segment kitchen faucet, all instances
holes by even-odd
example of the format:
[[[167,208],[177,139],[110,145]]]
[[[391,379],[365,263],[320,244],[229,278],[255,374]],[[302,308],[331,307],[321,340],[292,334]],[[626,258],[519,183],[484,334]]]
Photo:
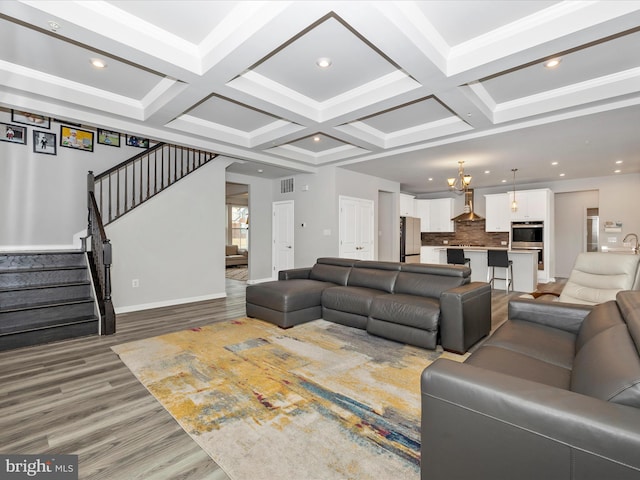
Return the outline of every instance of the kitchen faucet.
[[[639,254],[640,253],[638,235],[634,233],[630,233],[625,236],[623,240],[623,244],[626,242],[629,237],[634,237],[635,239],[635,246],[631,248],[633,249],[632,250],[635,254]]]

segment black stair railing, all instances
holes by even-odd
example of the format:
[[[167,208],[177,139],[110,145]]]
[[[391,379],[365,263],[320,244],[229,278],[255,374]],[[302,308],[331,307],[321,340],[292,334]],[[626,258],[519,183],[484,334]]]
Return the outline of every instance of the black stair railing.
[[[96,201],[93,189],[94,181],[92,172],[89,172],[88,181],[88,229],[87,233],[91,240],[91,249],[90,256],[92,273],[95,279],[96,290],[101,317],[101,324],[100,333],[103,335],[110,335],[115,333],[116,329],[116,317],[111,296],[111,273],[112,255],[111,244],[105,232],[101,216]]]
[[[197,149],[163,143],[158,144],[96,176],[94,190],[97,204],[105,226],[109,224],[143,203],[216,157],[216,154]]]

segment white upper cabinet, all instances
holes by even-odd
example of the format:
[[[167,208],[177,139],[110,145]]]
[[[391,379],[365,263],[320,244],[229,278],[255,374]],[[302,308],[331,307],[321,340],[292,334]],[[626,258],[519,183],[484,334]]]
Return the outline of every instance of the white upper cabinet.
[[[417,199],[415,204],[416,206],[416,214],[421,220],[421,228],[422,232],[455,232],[454,222],[450,220],[454,215],[454,199],[450,198],[444,198],[442,199]]]
[[[429,230],[430,216],[431,218],[429,200],[415,199],[415,216],[421,219],[421,232],[428,232]]]
[[[455,227],[454,222],[451,220],[454,215],[454,198],[444,198],[442,199],[438,199],[430,200],[429,211],[430,209],[430,215],[429,232],[455,232]]]
[[[400,216],[416,216],[414,201],[415,203],[415,197],[410,195],[399,193]]]
[[[516,191],[515,196],[518,207],[516,212],[511,212],[511,221],[547,221],[549,216],[549,210],[551,191],[547,189],[536,190]],[[509,192],[509,205],[511,205],[514,196],[514,192]]]
[[[486,213],[485,232],[509,232],[511,225],[510,196],[506,193],[496,194],[485,195],[486,209]]]

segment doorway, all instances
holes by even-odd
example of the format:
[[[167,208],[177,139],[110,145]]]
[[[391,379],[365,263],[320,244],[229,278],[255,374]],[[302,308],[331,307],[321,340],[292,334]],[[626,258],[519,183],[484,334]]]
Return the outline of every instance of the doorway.
[[[249,279],[249,246],[250,242],[249,233],[249,186],[245,184],[226,182],[225,188],[226,198],[225,202],[226,210],[226,223],[225,236],[226,240],[225,255],[225,277],[229,280],[245,282]]]
[[[589,190],[576,192],[558,193],[554,195],[554,235],[552,251],[555,255],[555,272],[551,272],[555,278],[568,278],[572,270],[578,253],[588,251],[589,233],[587,228],[588,222],[588,212],[599,207],[599,190]]]
[[[362,260],[373,260],[375,244],[374,239],[374,204],[373,200],[362,199],[344,196],[339,196],[339,256],[343,258],[350,258]]]

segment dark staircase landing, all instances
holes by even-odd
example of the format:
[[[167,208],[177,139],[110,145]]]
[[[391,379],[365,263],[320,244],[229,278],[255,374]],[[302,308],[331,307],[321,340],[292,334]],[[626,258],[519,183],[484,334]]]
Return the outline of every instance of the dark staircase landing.
[[[86,258],[84,252],[68,252],[16,253],[0,253],[0,351],[98,333],[98,319],[95,313],[94,301]]]

